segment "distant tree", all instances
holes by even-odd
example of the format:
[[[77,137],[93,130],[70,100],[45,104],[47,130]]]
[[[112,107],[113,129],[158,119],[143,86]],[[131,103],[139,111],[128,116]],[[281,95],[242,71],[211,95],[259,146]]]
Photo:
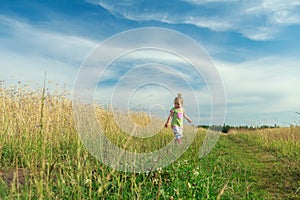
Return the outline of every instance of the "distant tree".
[[[207,129],[209,128],[209,125],[198,125],[198,128],[202,128]]]
[[[225,125],[225,124],[224,122],[222,129],[223,134],[224,133],[228,133],[231,127],[229,125]]]

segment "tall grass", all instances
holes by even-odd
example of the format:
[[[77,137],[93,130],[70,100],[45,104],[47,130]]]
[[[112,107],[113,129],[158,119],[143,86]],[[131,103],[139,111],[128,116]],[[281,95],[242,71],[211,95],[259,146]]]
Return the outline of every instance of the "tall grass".
[[[241,140],[248,143],[248,146],[252,146],[252,151],[246,153],[248,154],[253,154],[257,159],[248,160],[249,166],[257,171],[258,181],[262,188],[264,188],[271,193],[272,199],[300,199],[300,127],[294,126],[281,128],[264,129],[249,131],[233,131],[230,135],[232,134],[235,140],[239,141]]]
[[[118,196],[125,194],[137,198],[143,193],[141,188],[144,183],[150,179],[149,174],[137,175],[118,172],[102,164],[92,156],[89,153],[82,144],[76,132],[72,114],[72,102],[65,96],[69,95],[59,92],[53,92],[50,94],[46,88],[40,89],[34,89],[29,86],[18,85],[13,87],[0,89],[0,106],[1,110],[0,125],[0,173],[2,180],[2,184],[0,188],[2,197],[13,198],[26,198],[30,199],[43,198],[66,198],[71,199],[73,198],[80,199],[97,197]],[[129,150],[134,150],[142,152],[154,146],[158,148],[173,138],[171,131],[166,129],[161,132],[159,136],[155,136],[157,142],[153,146],[153,141],[144,143],[138,140],[130,140],[131,138],[120,130],[114,121],[113,110],[106,110],[101,107],[97,107],[97,114],[98,118],[101,122],[102,128],[110,139],[123,148],[125,143]],[[133,112],[128,114],[132,120],[140,126],[144,126],[148,124],[150,119],[145,113],[137,113]]]
[[[249,142],[258,144],[265,148],[265,150],[269,151],[277,155],[277,156],[281,156],[292,159],[300,159],[300,126],[290,126],[292,127],[272,128],[255,130],[251,131],[247,130],[248,131],[234,131],[230,133],[238,134]]]
[[[198,150],[206,133],[204,129],[198,129],[197,135],[189,150],[184,153],[180,159],[163,169],[158,169],[144,173],[132,173],[120,172],[104,165],[92,156],[82,143],[76,132],[72,112],[72,102],[67,98],[69,94],[63,90],[50,93],[48,89],[35,89],[21,84],[10,88],[2,86],[0,90],[0,199],[147,199],[262,199],[266,194],[262,191],[253,189],[250,176],[250,172],[236,161],[234,156],[226,156],[228,144],[225,137],[221,137],[215,149],[204,159],[200,159]],[[173,140],[173,135],[170,129],[164,129],[149,140],[134,139],[123,132],[114,121],[114,112],[110,109],[105,109],[99,105],[96,112],[102,128],[107,136],[117,145],[128,150],[138,152],[146,152],[158,149]],[[127,117],[142,127],[150,123],[150,118],[144,113],[131,113]],[[259,141],[268,145],[275,141],[266,133],[261,132],[256,135],[262,134]],[[282,142],[290,144],[293,149],[297,148],[298,142],[294,144],[291,139],[282,138]],[[291,137],[298,141],[297,131],[291,130]],[[274,137],[280,137],[273,133]]]

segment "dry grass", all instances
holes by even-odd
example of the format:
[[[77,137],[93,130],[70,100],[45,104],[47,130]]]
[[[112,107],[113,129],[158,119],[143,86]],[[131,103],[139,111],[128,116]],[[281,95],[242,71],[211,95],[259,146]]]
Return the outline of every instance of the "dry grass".
[[[65,193],[68,198],[73,198],[73,193],[76,192],[76,198],[81,199],[85,193],[96,195],[106,196],[103,193],[107,192],[106,188],[115,172],[103,166],[103,171],[96,170],[96,176],[94,166],[102,166],[96,159],[92,157],[82,144],[77,134],[72,113],[72,103],[67,97],[69,94],[65,92],[52,92],[50,95],[48,90],[40,89],[34,89],[28,86],[18,85],[19,86],[8,88],[0,87],[0,107],[1,111],[0,120],[0,176],[5,183],[10,187],[8,195],[12,197],[20,196],[18,188],[22,187],[29,191],[29,198],[42,198],[46,194],[49,198],[54,198],[53,188],[56,188],[56,193],[60,194],[62,199]],[[165,135],[163,139],[160,138],[161,143],[155,143],[151,142],[149,146],[143,144],[142,140],[131,140],[131,137],[124,133],[114,121],[114,116],[117,112],[100,107],[96,107],[97,119],[101,121],[100,125],[110,139],[118,145],[122,147],[126,146],[130,150],[145,152],[158,148],[168,140],[172,140],[172,134],[170,130],[164,130]],[[133,112],[126,115],[120,112],[125,118],[129,118],[139,127],[143,127],[149,125],[150,117],[143,113],[137,113]],[[93,185],[87,186],[91,191],[85,192],[86,188],[79,184],[85,181],[88,185],[92,179],[98,179],[93,181]],[[63,184],[75,191],[69,191],[63,192],[64,188]],[[141,187],[137,185],[132,187]],[[95,188],[98,192],[94,192]]]
[[[0,198],[13,199],[118,199],[141,199],[145,198],[150,199],[161,198],[168,199],[172,197],[176,199],[185,198],[196,199],[200,196],[211,199],[220,198],[253,199],[263,197],[264,193],[260,191],[249,192],[249,181],[245,171],[239,164],[235,163],[235,156],[224,157],[220,156],[228,151],[226,140],[221,138],[221,144],[203,160],[198,158],[198,150],[202,143],[205,133],[205,129],[198,129],[198,134],[190,149],[177,161],[166,168],[153,173],[131,174],[116,171],[102,164],[91,155],[83,145],[76,132],[74,120],[72,113],[72,102],[68,99],[69,94],[62,88],[58,88],[58,92],[40,89],[35,89],[28,86],[19,85],[11,88],[0,87]],[[97,119],[108,138],[117,145],[127,150],[138,152],[148,152],[160,148],[173,139],[173,135],[170,129],[163,129],[157,134],[150,138],[134,138],[127,135],[114,120],[117,115],[122,119],[131,119],[137,132],[139,127],[146,127],[153,122],[163,125],[163,121],[151,118],[144,113],[115,111],[111,109],[105,109],[100,106],[96,107]],[[272,149],[296,159],[295,153],[299,152],[300,145],[299,138],[299,127],[292,127],[288,129],[274,129],[249,132],[245,131],[242,136],[258,143],[267,149]],[[189,132],[192,127],[186,127],[185,131]],[[231,153],[240,152],[238,150]]]
[[[278,155],[280,156],[284,156],[289,157],[294,159],[296,157],[295,156],[300,159],[300,127],[298,126],[290,126],[292,127],[273,128],[265,129],[251,130],[253,131],[245,130],[231,131],[230,134],[238,134],[249,141],[250,142],[254,142],[260,145],[266,149],[267,150],[273,152]]]

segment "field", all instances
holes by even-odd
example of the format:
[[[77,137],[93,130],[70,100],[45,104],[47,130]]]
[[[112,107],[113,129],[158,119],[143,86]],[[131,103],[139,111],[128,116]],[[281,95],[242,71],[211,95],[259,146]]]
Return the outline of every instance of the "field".
[[[72,113],[72,102],[66,97],[68,93],[62,92],[48,94],[46,89],[33,89],[28,86],[16,86],[12,88],[0,88],[0,199],[300,199],[300,127],[279,128],[255,130],[237,130],[220,136],[218,142],[211,152],[205,157],[200,159],[198,150],[206,133],[205,129],[198,129],[196,138],[188,150],[176,161],[167,167],[144,173],[132,173],[120,172],[103,165],[89,153],[82,143],[75,130]],[[154,148],[160,148],[161,144],[171,141],[173,137],[172,133],[169,129],[165,129],[159,133],[159,136],[147,141],[143,144],[120,132],[114,123],[112,114],[110,110],[99,107],[98,114],[106,124],[104,128],[108,137],[116,143],[140,150],[148,145]],[[150,119],[143,113],[134,113],[132,118],[142,125]]]

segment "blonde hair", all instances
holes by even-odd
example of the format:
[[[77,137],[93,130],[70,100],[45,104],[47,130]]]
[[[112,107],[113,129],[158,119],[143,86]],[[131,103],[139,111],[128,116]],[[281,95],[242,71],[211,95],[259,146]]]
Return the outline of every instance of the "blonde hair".
[[[183,104],[183,100],[182,95],[181,93],[178,93],[177,96],[176,98],[175,96],[174,103],[179,102],[182,104]]]

